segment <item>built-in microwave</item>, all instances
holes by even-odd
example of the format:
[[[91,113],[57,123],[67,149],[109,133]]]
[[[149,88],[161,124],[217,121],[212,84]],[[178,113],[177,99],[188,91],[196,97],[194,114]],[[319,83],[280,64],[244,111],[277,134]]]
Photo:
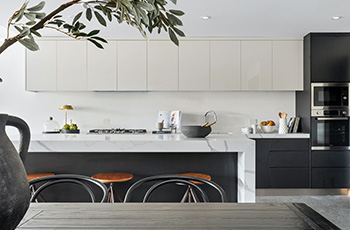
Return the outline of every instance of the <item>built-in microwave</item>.
[[[328,114],[331,116],[348,116],[349,112],[349,101],[348,96],[349,98],[350,83],[311,83],[311,104],[312,116],[327,116],[326,114],[322,114],[324,110],[333,111],[331,110],[338,111],[342,111],[343,114]]]

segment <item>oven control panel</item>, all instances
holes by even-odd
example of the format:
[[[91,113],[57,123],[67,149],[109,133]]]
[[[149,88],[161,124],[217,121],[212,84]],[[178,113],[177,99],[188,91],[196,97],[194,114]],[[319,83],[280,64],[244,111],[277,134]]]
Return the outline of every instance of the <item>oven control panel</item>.
[[[349,116],[350,112],[349,110],[341,109],[337,109],[339,110],[311,110],[311,116],[314,117],[340,117],[345,116],[345,117]]]

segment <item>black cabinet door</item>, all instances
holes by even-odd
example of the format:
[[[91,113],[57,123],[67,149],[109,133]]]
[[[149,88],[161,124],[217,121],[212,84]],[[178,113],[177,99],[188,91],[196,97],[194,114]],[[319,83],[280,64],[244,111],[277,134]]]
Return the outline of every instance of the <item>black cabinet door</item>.
[[[334,33],[330,34],[324,33],[326,34],[311,34],[311,82],[350,82],[350,33]]]
[[[269,169],[270,179],[269,184],[269,188],[308,188],[309,186],[309,177],[308,168],[271,168]]]
[[[328,150],[326,151],[312,151],[312,167],[319,167],[324,168],[329,167],[350,167],[350,151],[340,151]]]
[[[350,168],[312,168],[312,188],[349,188],[350,186]]]

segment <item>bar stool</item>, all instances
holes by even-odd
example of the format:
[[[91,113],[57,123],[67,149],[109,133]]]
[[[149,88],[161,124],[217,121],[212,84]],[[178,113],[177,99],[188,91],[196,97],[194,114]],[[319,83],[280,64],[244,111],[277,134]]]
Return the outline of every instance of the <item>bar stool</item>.
[[[109,184],[108,193],[108,197],[107,202],[114,203],[115,199],[114,198],[114,194],[115,194],[120,202],[123,202],[123,199],[113,186],[113,183],[116,182],[123,182],[131,180],[133,177],[133,175],[128,173],[123,173],[120,172],[116,173],[101,173],[91,176],[91,178],[96,179],[104,183],[111,183]]]
[[[191,199],[192,199],[194,203],[200,202],[199,201],[199,200],[195,192],[195,191],[191,185],[189,185],[188,184],[187,189],[181,201],[181,203],[183,203],[187,201],[189,203],[191,203]],[[180,174],[177,175],[179,175],[190,176],[204,179],[209,180],[211,180],[211,176],[207,174],[197,173],[184,173]],[[189,181],[195,184],[202,184],[201,182],[195,181]],[[180,184],[178,185],[182,185],[184,184]]]
[[[35,179],[44,177],[56,175],[53,173],[28,173],[27,175],[28,181]],[[31,194],[32,197],[36,190],[34,186],[34,185],[30,185],[29,190],[30,188]],[[40,196],[41,200],[45,201],[42,196]],[[37,198],[35,201],[38,203],[38,202]]]

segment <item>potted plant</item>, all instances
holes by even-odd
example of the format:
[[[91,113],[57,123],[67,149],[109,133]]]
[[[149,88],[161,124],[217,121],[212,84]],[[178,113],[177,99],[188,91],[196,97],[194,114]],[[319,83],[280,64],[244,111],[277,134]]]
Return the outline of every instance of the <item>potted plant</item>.
[[[47,14],[43,10],[46,3],[43,1],[33,6],[29,6],[29,2],[25,1],[21,7],[16,11],[12,15],[8,20],[6,37],[4,41],[0,46],[0,55],[7,49],[14,44],[18,42],[31,51],[35,51],[39,50],[39,46],[35,41],[35,37],[41,37],[40,31],[43,29],[53,29],[65,35],[77,40],[86,40],[92,43],[98,48],[103,48],[102,44],[108,42],[103,38],[98,35],[100,30],[85,31],[86,26],[81,20],[84,16],[89,23],[92,20],[97,20],[103,27],[107,27],[107,22],[125,23],[138,29],[145,38],[147,30],[150,34],[155,30],[159,33],[164,30],[168,32],[171,41],[177,45],[179,44],[177,36],[186,36],[177,26],[182,26],[182,22],[178,17],[184,14],[181,10],[167,10],[168,2],[164,0],[71,0],[57,7],[54,11]],[[29,186],[25,170],[23,164],[29,146],[30,138],[30,133],[28,125],[22,120],[18,118],[4,114],[0,114],[0,223],[1,229],[15,229],[25,214],[29,206]],[[5,125],[15,126],[19,129],[21,138],[20,150],[20,156],[5,133]],[[61,13],[67,9],[79,5],[83,6],[73,18],[69,23]],[[19,32],[13,36],[9,33],[12,27]],[[173,3],[176,4],[176,0],[169,0]]]

